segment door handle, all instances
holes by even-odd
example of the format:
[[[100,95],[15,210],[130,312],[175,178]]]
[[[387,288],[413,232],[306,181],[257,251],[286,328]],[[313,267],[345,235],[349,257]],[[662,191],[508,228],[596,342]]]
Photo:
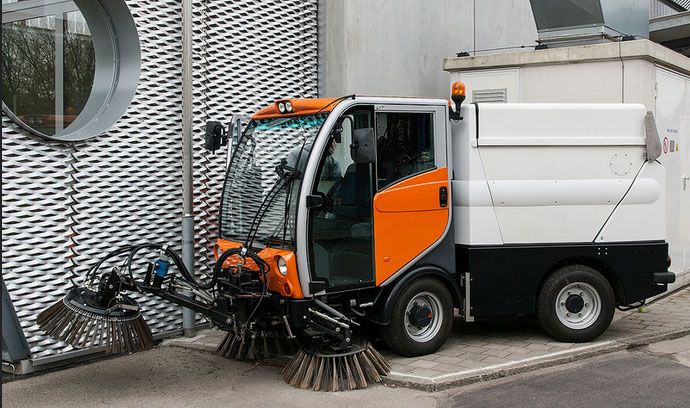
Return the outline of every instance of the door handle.
[[[440,207],[444,208],[447,207],[448,203],[448,188],[445,186],[443,186],[439,188],[439,199]]]
[[[683,184],[683,189],[684,191],[687,187],[688,181],[690,178],[690,176],[683,175],[681,177]]]

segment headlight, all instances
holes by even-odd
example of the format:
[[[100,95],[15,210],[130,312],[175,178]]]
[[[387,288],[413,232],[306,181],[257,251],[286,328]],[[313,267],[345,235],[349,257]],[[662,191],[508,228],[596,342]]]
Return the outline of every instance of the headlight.
[[[285,103],[286,107],[286,111],[289,113],[293,111],[293,108],[290,102],[287,102]]]
[[[286,111],[286,104],[283,102],[279,102],[278,104],[278,108],[280,113],[285,113]]]
[[[278,257],[277,259],[277,263],[278,271],[279,271],[281,275],[286,276],[288,271],[288,268],[286,262],[283,257]]]

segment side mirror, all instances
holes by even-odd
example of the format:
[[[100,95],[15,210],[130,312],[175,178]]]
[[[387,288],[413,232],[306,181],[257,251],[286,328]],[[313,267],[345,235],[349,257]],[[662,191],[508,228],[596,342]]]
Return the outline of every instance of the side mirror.
[[[331,135],[337,143],[341,143],[342,141],[342,135],[343,129],[342,122],[343,124],[343,120],[341,117],[341,119],[337,121],[334,127],[331,132]]]
[[[352,136],[352,143],[350,146],[350,152],[352,160],[357,164],[366,163],[375,163],[375,136],[373,128],[362,128],[360,129],[354,129]]]
[[[344,129],[343,126],[344,123],[347,119],[350,123],[350,129],[354,128],[354,117],[351,115],[345,115],[338,119],[338,120],[331,131],[331,135],[338,144],[342,143],[342,133]]]
[[[227,145],[227,135],[232,133],[233,122],[232,121],[228,128],[226,132],[226,130],[221,122],[213,121],[208,121],[206,124],[205,148],[213,153],[221,147]]]

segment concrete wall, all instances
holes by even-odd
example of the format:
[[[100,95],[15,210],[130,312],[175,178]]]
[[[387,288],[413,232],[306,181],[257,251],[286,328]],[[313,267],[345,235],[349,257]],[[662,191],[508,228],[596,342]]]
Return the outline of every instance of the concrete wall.
[[[320,24],[320,51],[321,95],[327,97],[339,96],[351,93],[385,95],[448,96],[448,74],[443,72],[442,59],[464,51],[479,55],[489,52],[480,50],[507,47],[534,46],[537,35],[529,0],[341,0],[337,1],[321,1],[319,5],[325,24]]]
[[[654,86],[654,63],[646,60],[614,60],[561,65],[555,70],[553,66],[547,65],[526,67],[522,71],[523,81],[522,86],[523,102],[533,102],[538,103],[551,102],[558,103],[577,102],[600,103],[643,103],[652,111],[655,103]]]

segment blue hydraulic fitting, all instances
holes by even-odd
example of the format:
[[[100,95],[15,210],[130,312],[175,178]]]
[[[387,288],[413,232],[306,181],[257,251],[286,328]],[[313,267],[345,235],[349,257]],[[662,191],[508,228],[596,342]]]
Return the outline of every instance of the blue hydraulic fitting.
[[[170,264],[164,248],[161,252],[159,259],[155,262],[154,267],[154,274],[153,287],[160,288],[164,279],[168,272]]]

